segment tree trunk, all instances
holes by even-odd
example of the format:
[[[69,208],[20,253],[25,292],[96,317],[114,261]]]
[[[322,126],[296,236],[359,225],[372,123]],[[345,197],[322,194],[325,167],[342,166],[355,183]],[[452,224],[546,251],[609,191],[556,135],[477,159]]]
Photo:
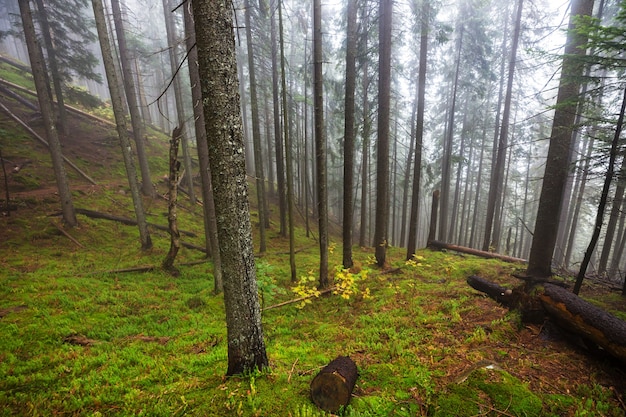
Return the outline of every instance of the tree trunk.
[[[319,288],[323,289],[328,287],[329,283],[328,274],[328,205],[327,176],[326,151],[326,141],[324,119],[323,85],[322,70],[323,58],[322,49],[321,0],[314,0],[313,7],[314,7],[313,14],[314,18],[313,25],[313,50],[314,72],[314,100],[315,122],[315,141],[317,192],[318,199],[317,203],[318,211],[319,237],[320,257]]]
[[[106,26],[105,15],[103,7],[102,0],[92,0],[92,3],[105,70],[110,93],[112,106],[115,119],[117,132],[124,161],[138,227],[139,228],[140,240],[142,249],[146,250],[152,247],[152,241],[147,227],[147,223],[139,188],[134,162],[131,144],[128,135],[124,108],[122,102],[122,98],[117,77],[117,73],[114,66],[114,60],[111,49],[111,44]]]
[[[343,229],[342,233],[343,245],[343,267],[347,269],[351,268],[353,264],[352,255],[352,233],[353,215],[354,153],[356,132],[355,129],[355,102],[356,68],[357,30],[357,0],[349,0],[347,7],[347,38],[346,53],[345,96],[344,141],[344,161],[343,184]]]
[[[178,229],[177,218],[177,196],[179,177],[179,171],[180,163],[178,159],[178,151],[183,131],[181,127],[176,127],[173,131],[170,143],[169,156],[168,196],[168,223],[170,238],[170,248],[162,264],[162,269],[174,276],[179,276],[179,270],[174,266],[174,262],[180,248],[180,233]]]
[[[375,233],[374,239],[376,260],[379,267],[384,267],[386,260],[386,251],[388,243],[389,183],[389,146],[390,112],[391,64],[391,40],[393,5],[393,0],[381,0],[379,8],[379,70],[378,93],[378,127],[376,175],[376,210]]]
[[[144,143],[144,131],[142,122],[139,111],[137,97],[133,80],[132,70],[130,66],[131,59],[127,47],[125,32],[121,15],[120,0],[111,0],[114,21],[116,30],[121,62],[125,92],[131,117],[132,128],[136,146],[142,181],[142,191],[144,195],[154,197],[155,193],[151,178],[147,155]]]
[[[312,381],[310,387],[312,400],[317,406],[323,410],[333,413],[337,412],[341,407],[345,407],[349,402],[358,376],[357,366],[351,358],[347,356],[339,356],[321,370]]]
[[[585,55],[585,50],[581,47],[586,41],[586,36],[575,31],[578,17],[591,16],[593,5],[593,0],[575,0],[572,5],[569,29],[564,54],[562,70],[546,165],[535,225],[535,232],[533,237],[527,273],[532,276],[543,277],[552,275],[551,265],[556,241],[559,221],[558,217],[562,200],[562,195],[568,172],[568,157],[577,104],[580,99],[578,92],[584,65],[581,58]]]
[[[363,73],[362,86],[362,113],[363,117],[362,138],[361,184],[361,193],[360,200],[361,204],[360,217],[360,227],[359,246],[364,247],[369,240],[368,235],[369,230],[368,225],[369,205],[368,207],[369,184],[369,164],[370,132],[369,101],[368,92],[370,82],[368,72],[369,57],[367,56],[368,40],[368,34],[366,28],[361,35],[361,44],[359,50],[360,60],[360,64]],[[368,15],[363,6],[361,16],[361,20],[362,26],[364,26]]]
[[[191,3],[184,4],[184,11],[186,34],[186,43],[188,51],[188,67],[190,75],[192,99],[195,125],[196,140],[200,172],[205,230],[206,252],[213,258],[214,292],[218,293],[223,290],[221,260],[220,255],[211,175],[209,163],[209,153],[206,135],[206,128],[203,114],[201,84],[198,67],[198,53],[195,45],[196,41]]]
[[[259,251],[263,254],[266,250],[265,218],[266,214],[265,207],[265,196],[263,162],[261,146],[259,112],[258,107],[256,84],[256,72],[254,64],[254,54],[252,42],[251,17],[250,3],[249,0],[245,0],[244,6],[245,10],[246,34],[246,38],[248,61],[248,67],[252,121],[252,129],[254,153],[254,159],[257,195],[257,206],[259,225],[260,246]]]
[[[227,376],[269,366],[263,336],[252,240],[252,235],[245,168],[244,142],[238,90],[239,86],[235,53],[231,3],[227,1],[194,1],[193,6],[206,128],[211,170],[214,174],[215,201],[224,283],[224,296],[226,315],[228,347],[228,363]]]
[[[63,158],[57,130],[55,125],[54,116],[52,108],[52,100],[49,94],[43,68],[43,57],[38,43],[28,0],[19,0],[19,5],[25,40],[27,45],[32,72],[35,83],[39,105],[42,115],[49,146],[53,168],[55,174],[64,221],[68,227],[73,227],[77,225],[77,221],[74,207],[65,169],[63,163]]]

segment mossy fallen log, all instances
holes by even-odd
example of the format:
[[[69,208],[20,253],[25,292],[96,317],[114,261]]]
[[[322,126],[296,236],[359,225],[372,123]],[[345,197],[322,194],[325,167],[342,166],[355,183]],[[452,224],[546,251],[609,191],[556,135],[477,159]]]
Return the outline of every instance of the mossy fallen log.
[[[470,276],[467,280],[468,284],[509,308],[522,311],[522,320],[526,322],[541,322],[547,318],[563,329],[582,338],[587,346],[599,348],[626,365],[626,322],[579,297],[566,289],[554,284],[545,282],[527,283],[513,289],[507,289],[477,276]]]
[[[347,356],[339,356],[322,369],[316,376],[311,383],[311,397],[313,401],[320,409],[331,412],[336,412],[343,406],[348,404],[358,376],[357,366],[351,358]]]

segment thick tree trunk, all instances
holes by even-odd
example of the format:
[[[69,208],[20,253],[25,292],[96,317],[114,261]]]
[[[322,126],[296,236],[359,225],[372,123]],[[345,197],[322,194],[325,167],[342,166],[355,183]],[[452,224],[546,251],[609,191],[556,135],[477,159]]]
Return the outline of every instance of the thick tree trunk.
[[[562,70],[546,165],[530,255],[527,273],[532,276],[545,277],[552,275],[551,265],[557,236],[559,221],[558,217],[562,201],[562,195],[568,173],[568,159],[570,143],[579,96],[580,77],[583,73],[584,65],[581,58],[585,55],[585,49],[580,47],[586,42],[586,36],[575,31],[577,20],[582,16],[591,16],[594,0],[574,0],[572,6],[568,36],[565,47]]]
[[[230,1],[215,1],[194,1],[193,6],[205,121],[211,169],[213,175],[216,214],[224,283],[224,294],[228,347],[228,363],[227,376],[269,366],[263,336],[254,257],[245,165],[244,143],[233,31],[232,5]]]
[[[339,356],[322,369],[313,380],[310,387],[312,400],[319,408],[332,413],[336,412],[342,407],[348,404],[358,376],[357,366],[351,358],[347,356]]]
[[[109,35],[107,30],[102,0],[92,0],[92,4],[94,12],[98,34],[111,100],[118,136],[123,157],[132,198],[140,236],[140,240],[142,249],[146,250],[152,247],[152,241],[147,227],[147,223],[135,168],[131,144],[128,136],[124,108],[122,102],[122,97],[117,78],[117,73],[114,66]]]

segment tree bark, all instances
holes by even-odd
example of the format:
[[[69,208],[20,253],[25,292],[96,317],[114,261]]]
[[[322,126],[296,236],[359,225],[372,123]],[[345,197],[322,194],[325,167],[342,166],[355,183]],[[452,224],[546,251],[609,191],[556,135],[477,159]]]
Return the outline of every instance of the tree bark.
[[[168,197],[168,222],[170,238],[170,248],[162,264],[162,269],[174,276],[180,275],[178,269],[174,266],[174,262],[180,248],[180,233],[178,229],[177,218],[177,194],[179,178],[179,171],[180,163],[178,159],[178,151],[183,131],[181,127],[176,127],[173,131],[171,141],[170,139],[169,160]]]
[[[214,181],[215,205],[223,275],[228,347],[228,363],[227,376],[269,366],[263,335],[257,284],[245,167],[245,155],[234,39],[231,2],[224,0],[214,1],[194,1],[193,5],[205,120],[210,163]]]
[[[49,94],[43,69],[43,57],[38,43],[28,0],[19,0],[19,7],[32,71],[37,93],[40,108],[48,141],[51,158],[57,184],[63,215],[63,219],[67,226],[72,227],[77,225],[77,221],[71,193],[69,186],[65,169],[63,163],[63,157],[57,129],[56,129],[52,107],[52,100]]]
[[[357,366],[351,358],[347,356],[339,356],[322,369],[313,380],[310,387],[312,400],[321,409],[332,413],[336,412],[342,407],[348,404],[358,376]]]
[[[591,16],[594,0],[575,0],[572,5],[569,29],[564,54],[562,70],[546,165],[535,225],[535,232],[533,237],[527,272],[530,276],[545,277],[552,275],[551,264],[557,237],[558,217],[562,200],[562,196],[568,172],[568,157],[574,120],[579,99],[578,94],[580,82],[579,78],[583,73],[584,65],[581,58],[585,55],[585,50],[581,46],[586,42],[586,36],[575,31],[577,19],[582,16]]]
[[[446,249],[477,256],[489,259],[497,259],[502,260],[508,262],[528,262],[524,259],[516,258],[505,255],[501,255],[493,252],[484,251],[466,247],[455,245],[433,240],[429,242],[428,247],[438,249]]]
[[[124,161],[138,227],[140,236],[141,249],[146,250],[152,247],[152,241],[148,230],[147,223],[135,168],[131,144],[128,136],[124,109],[116,71],[114,66],[109,35],[106,27],[106,23],[102,0],[92,0],[92,3],[105,70],[110,93],[112,106],[115,119],[117,132]]]

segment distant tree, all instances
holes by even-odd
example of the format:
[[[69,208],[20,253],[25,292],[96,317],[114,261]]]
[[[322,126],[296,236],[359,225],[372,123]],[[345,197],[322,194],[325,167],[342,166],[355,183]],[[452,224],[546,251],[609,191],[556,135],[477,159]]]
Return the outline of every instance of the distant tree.
[[[110,40],[106,25],[105,14],[103,8],[102,0],[92,0],[92,4],[94,12],[95,21],[105,69],[118,136],[125,166],[140,235],[140,240],[142,249],[146,250],[152,247],[152,243],[148,228],[135,167],[131,144],[128,134],[124,108],[122,104],[122,93],[119,89],[119,84],[117,80],[117,74],[114,66]]]
[[[379,7],[379,71],[378,94],[378,122],[376,196],[376,216],[374,242],[376,259],[378,266],[384,267],[386,259],[386,249],[388,245],[389,184],[389,145],[390,111],[391,69],[391,40],[393,5],[393,0],[380,0]]]
[[[245,158],[234,38],[231,2],[223,0],[215,1],[193,1],[197,48],[210,162],[215,190],[215,201],[224,285],[224,297],[226,314],[228,349],[228,363],[227,376],[269,366],[263,336],[252,240],[252,234],[245,167]]]
[[[319,232],[320,264],[319,279],[319,288],[325,288],[329,286],[328,269],[328,200],[326,154],[326,142],[324,118],[323,82],[322,71],[323,58],[322,49],[321,0],[313,0],[313,45],[314,87],[315,153],[317,185],[317,205]]]
[[[355,120],[356,63],[357,41],[357,17],[358,11],[357,4],[357,0],[348,0],[347,13],[347,38],[346,53],[345,96],[344,140],[343,205],[343,268],[349,268],[353,267],[352,252],[353,199],[355,139],[356,135]]]
[[[574,121],[579,99],[580,78],[584,69],[584,63],[582,58],[585,54],[586,35],[576,30],[580,17],[591,16],[593,7],[593,0],[573,0],[567,38],[565,47],[559,86],[545,170],[543,180],[527,271],[528,275],[538,277],[546,277],[552,274],[551,264],[557,237],[558,219],[562,198],[563,191],[568,173],[568,161],[569,150]]]
[[[141,189],[144,195],[152,197],[156,194],[152,183],[144,141],[144,132],[143,123],[139,111],[139,107],[131,65],[131,60],[127,46],[126,37],[120,4],[120,0],[111,0],[111,3],[120,57],[124,87],[125,92],[131,117],[131,123],[135,142],[142,180],[142,184]]]
[[[58,189],[62,210],[64,223],[69,227],[77,226],[77,221],[75,211],[66,173],[64,166],[64,162],[52,108],[52,102],[46,81],[43,56],[37,38],[30,7],[29,0],[19,0],[20,13],[32,71],[37,93],[40,108],[42,115]]]

